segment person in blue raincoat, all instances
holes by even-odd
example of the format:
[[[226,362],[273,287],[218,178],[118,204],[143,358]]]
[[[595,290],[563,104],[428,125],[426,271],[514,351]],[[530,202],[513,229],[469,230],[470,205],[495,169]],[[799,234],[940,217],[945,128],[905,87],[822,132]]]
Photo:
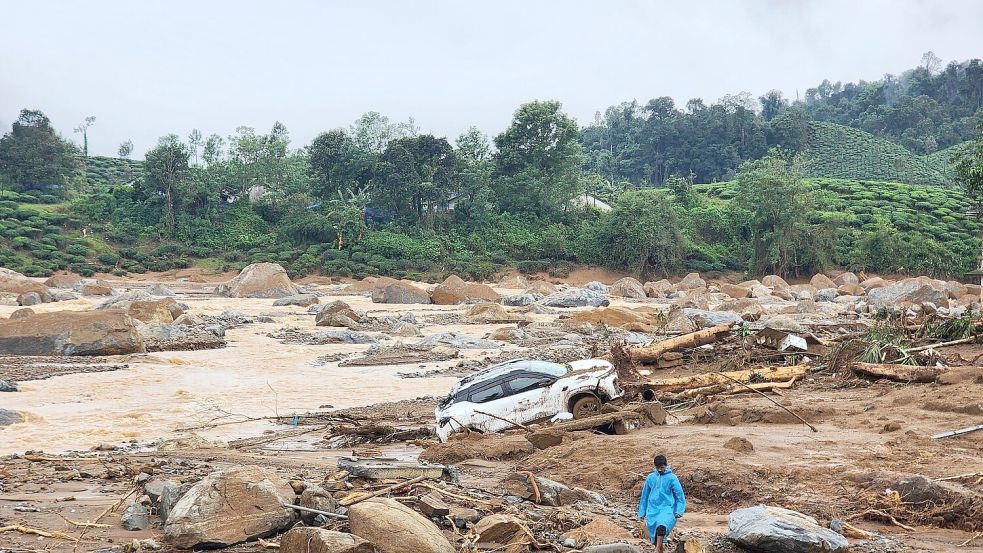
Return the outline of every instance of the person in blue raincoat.
[[[656,545],[656,553],[663,553],[664,541],[672,530],[676,522],[685,512],[686,502],[683,490],[679,480],[668,465],[665,455],[657,455],[654,459],[655,470],[647,477],[642,491],[638,515],[645,523],[652,543]]]

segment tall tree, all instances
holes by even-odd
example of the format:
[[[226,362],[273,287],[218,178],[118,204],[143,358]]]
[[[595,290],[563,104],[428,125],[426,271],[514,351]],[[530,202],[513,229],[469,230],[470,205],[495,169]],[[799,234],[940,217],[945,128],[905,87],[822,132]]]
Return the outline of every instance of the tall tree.
[[[121,158],[128,158],[132,153],[134,146],[132,140],[128,139],[120,144],[118,151],[118,156]]]
[[[18,190],[37,190],[49,187],[56,187],[63,191],[70,178],[78,172],[80,168],[77,158],[77,150],[74,145],[60,137],[52,126],[49,119],[40,111],[24,109],[12,126],[12,131],[0,138],[0,173]]]
[[[535,101],[523,105],[517,110],[508,129],[495,138],[495,144],[498,150],[495,156],[497,200],[505,210],[546,214],[563,210],[569,201],[579,193],[581,168],[585,159],[579,140],[580,133],[576,121],[561,111],[560,101]]]
[[[371,154],[358,148],[355,142],[344,129],[335,129],[318,135],[307,148],[309,159],[309,171],[312,178],[312,191],[315,196],[324,199],[333,199],[340,192],[359,189],[364,183],[364,174],[371,163]]]
[[[96,120],[96,116],[87,116],[74,130],[75,133],[81,133],[83,136],[83,157],[88,158],[88,150],[87,129],[93,125]]]
[[[189,175],[189,153],[187,148],[176,135],[170,134],[159,139],[158,146],[146,153],[144,165],[145,174],[144,181],[144,196],[149,200],[154,200],[155,196],[163,199],[164,207],[164,223],[169,235],[173,235],[175,228],[175,205],[180,201],[188,183]]]

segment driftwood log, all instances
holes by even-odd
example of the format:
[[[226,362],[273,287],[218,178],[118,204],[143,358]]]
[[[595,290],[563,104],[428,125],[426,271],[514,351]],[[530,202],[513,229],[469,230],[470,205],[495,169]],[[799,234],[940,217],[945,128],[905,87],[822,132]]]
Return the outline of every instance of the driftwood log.
[[[889,364],[856,363],[853,368],[855,372],[863,376],[887,379],[892,381],[918,383],[929,383],[934,382],[944,369],[937,367],[924,367],[911,365]]]
[[[666,394],[677,393],[693,389],[719,385],[728,385],[740,382],[751,384],[758,382],[765,382],[773,384],[777,382],[785,382],[801,377],[807,373],[808,369],[807,365],[792,365],[794,366],[771,367],[719,373],[705,373],[691,376],[657,379],[650,379],[640,385],[642,389],[657,394]]]
[[[644,347],[631,350],[631,357],[634,362],[641,363],[656,363],[663,354],[682,349],[693,348],[715,342],[729,333],[734,323],[728,323],[711,327],[666,340]]]

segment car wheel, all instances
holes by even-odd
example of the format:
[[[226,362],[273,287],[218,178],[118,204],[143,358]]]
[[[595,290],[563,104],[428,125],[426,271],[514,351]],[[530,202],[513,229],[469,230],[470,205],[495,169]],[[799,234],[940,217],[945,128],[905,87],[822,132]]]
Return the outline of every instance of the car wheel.
[[[571,411],[575,419],[581,419],[586,418],[600,414],[601,406],[601,402],[596,396],[586,396],[580,398],[574,402]]]

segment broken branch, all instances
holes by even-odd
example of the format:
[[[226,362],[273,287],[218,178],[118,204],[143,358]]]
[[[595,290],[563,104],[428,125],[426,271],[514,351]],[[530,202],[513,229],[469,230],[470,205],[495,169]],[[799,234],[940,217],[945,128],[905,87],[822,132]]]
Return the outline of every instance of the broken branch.
[[[894,381],[914,383],[929,383],[934,382],[939,375],[943,372],[943,369],[936,367],[925,367],[910,365],[890,364],[857,363],[852,369],[859,374],[879,378],[883,378]]]
[[[290,508],[295,510],[317,514],[325,516],[330,518],[334,518],[342,520],[346,520],[349,518],[345,515],[342,515],[335,513],[314,509],[286,503],[281,503],[282,507]]]
[[[20,525],[9,525],[7,526],[0,527],[0,533],[14,531],[26,534],[36,535],[42,537],[62,539],[72,541],[76,539],[75,537],[59,531],[54,531],[50,532]]]
[[[427,476],[420,476],[405,482],[387,487],[370,493],[360,494],[354,494],[342,499],[338,504],[347,507],[371,498],[397,491],[427,479]]]
[[[525,430],[529,432],[533,431],[529,427],[520,423],[512,421],[502,417],[489,413],[478,410],[474,410],[475,413],[491,417],[502,421],[510,424],[514,426]]]

